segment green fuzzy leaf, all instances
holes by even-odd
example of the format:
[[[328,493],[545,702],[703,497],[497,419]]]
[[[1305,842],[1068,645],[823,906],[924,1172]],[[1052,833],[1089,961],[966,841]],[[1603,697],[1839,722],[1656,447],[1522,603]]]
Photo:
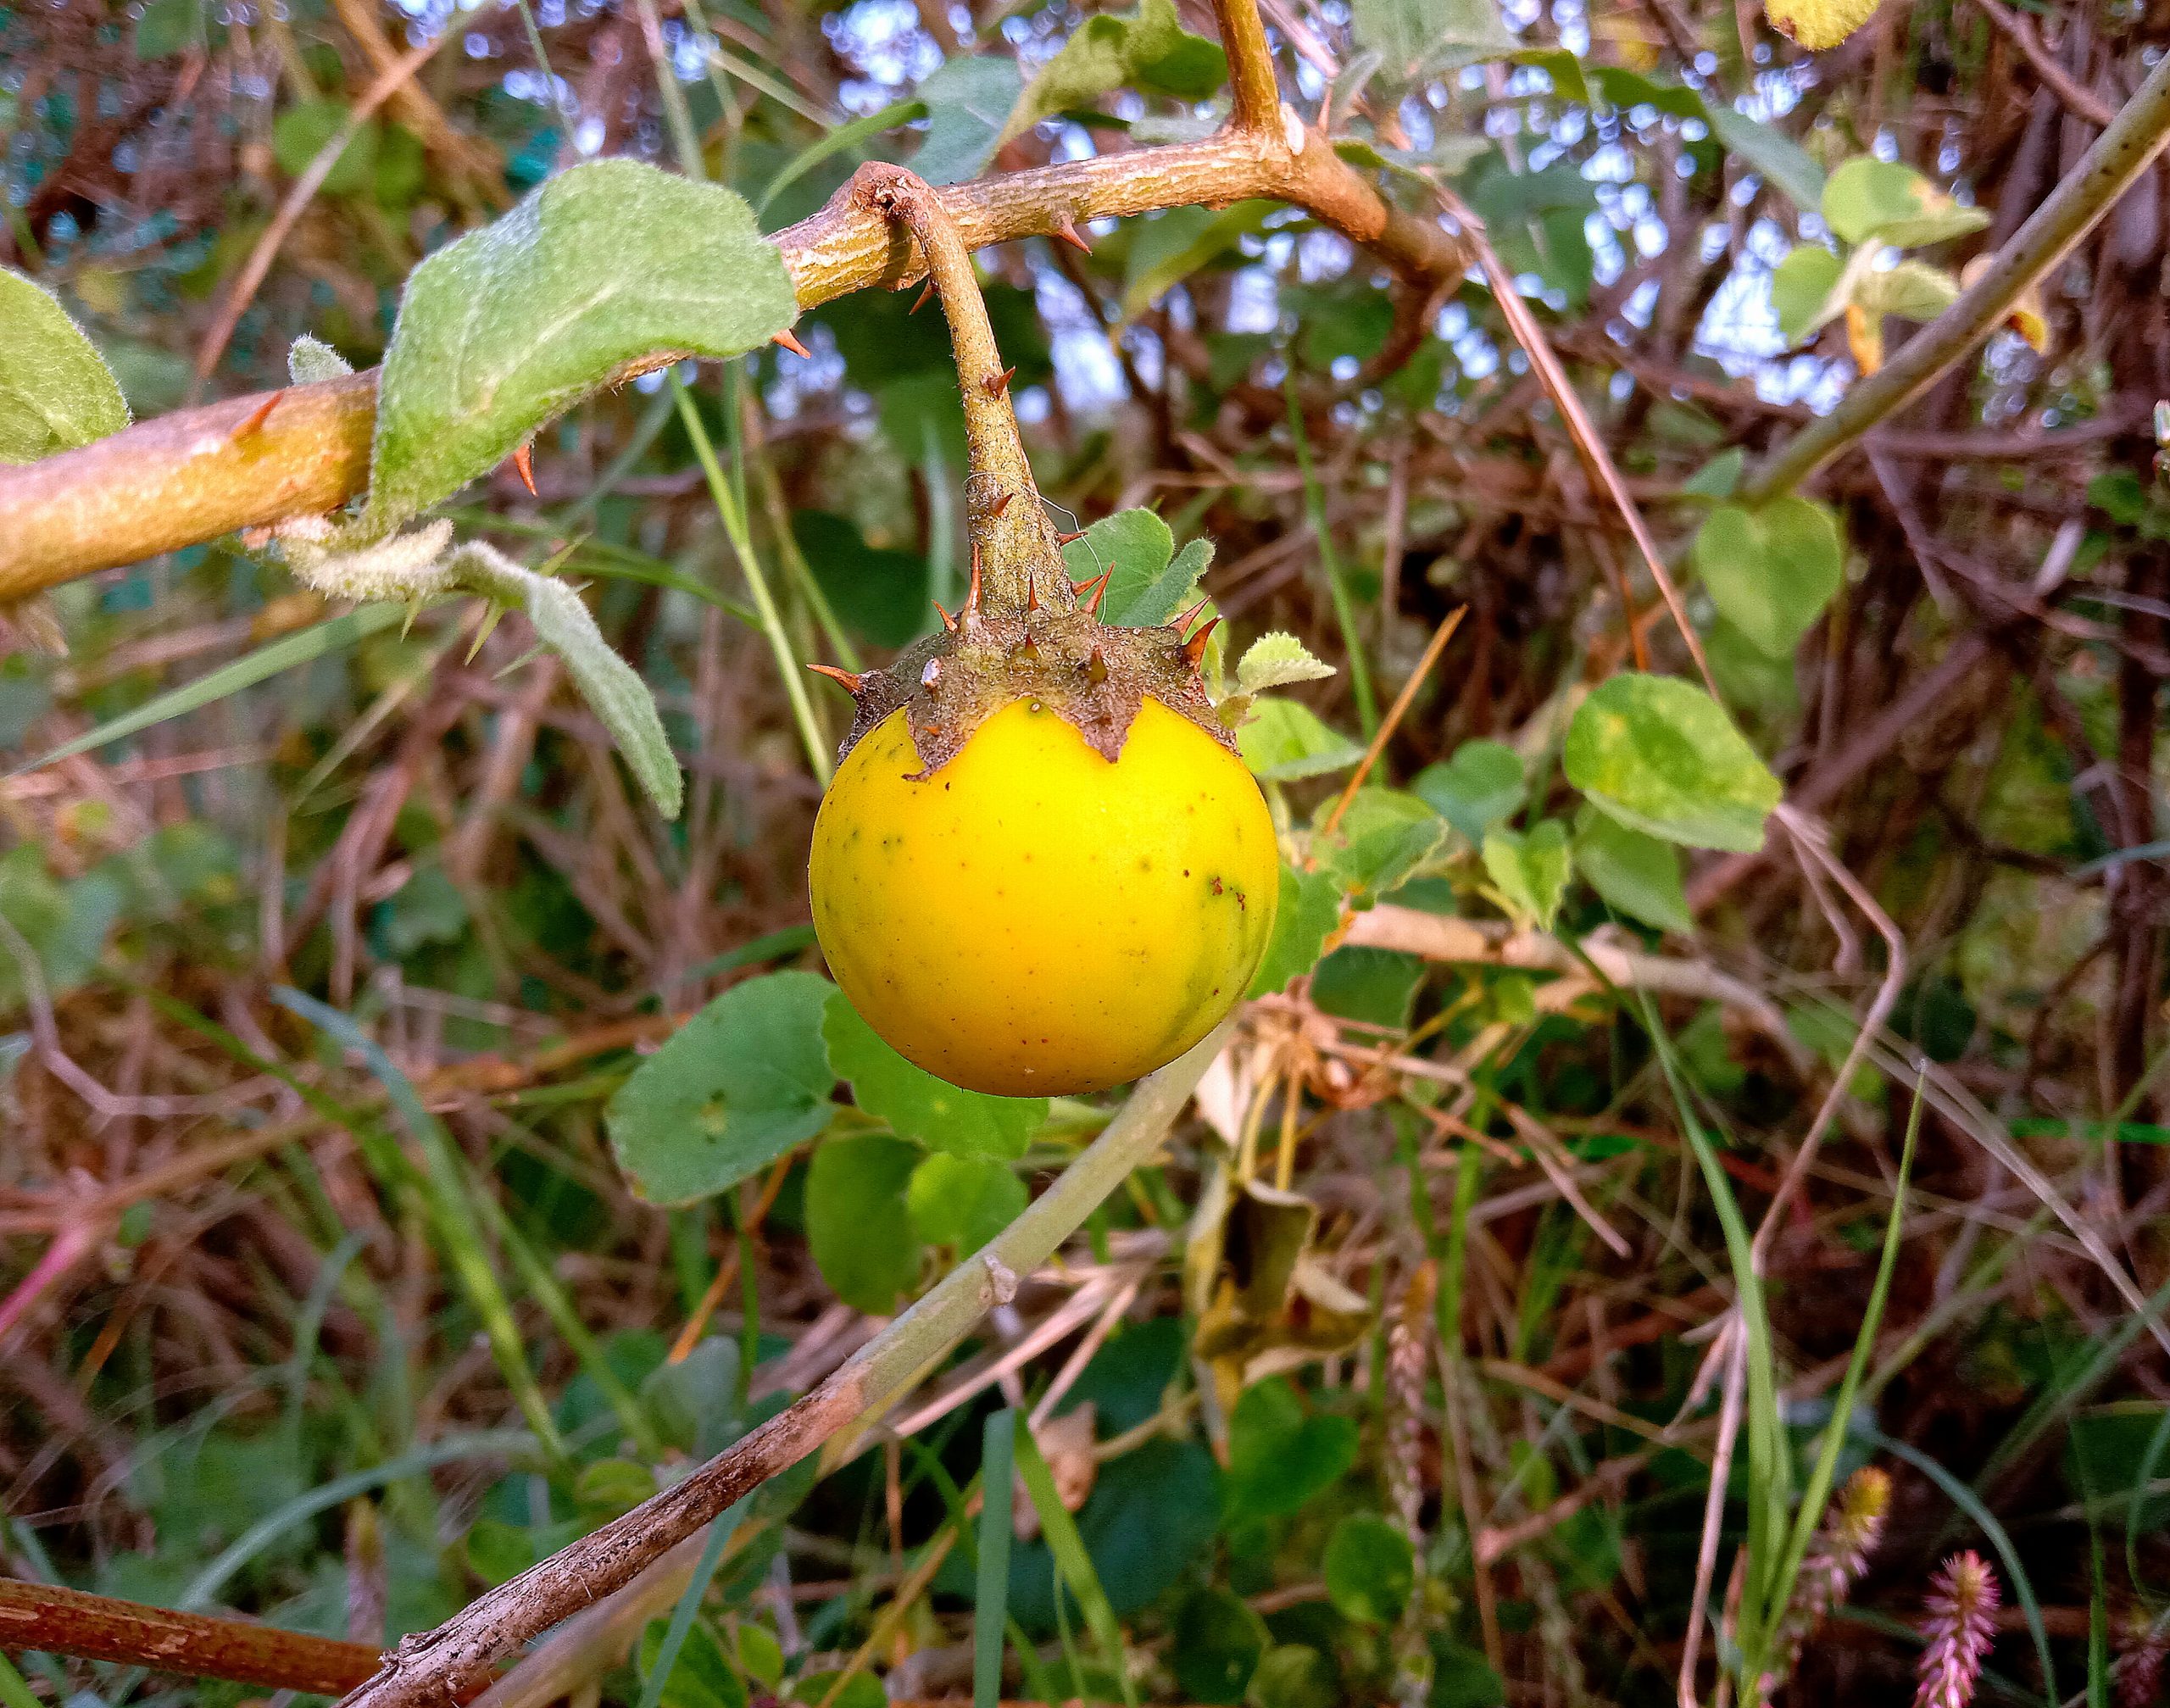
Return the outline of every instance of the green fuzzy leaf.
[[[917,1282],[921,1249],[913,1232],[905,1194],[922,1154],[918,1147],[886,1134],[865,1133],[830,1138],[816,1150],[807,1177],[804,1219],[813,1257],[825,1280],[842,1301],[871,1315],[893,1314],[899,1294],[910,1292]]]
[[[1326,774],[1355,764],[1364,756],[1362,747],[1329,726],[1300,703],[1279,698],[1261,698],[1253,704],[1251,718],[1237,732],[1239,750],[1249,769],[1263,782],[1288,782]]]
[[[1716,454],[1682,483],[1681,493],[1720,501],[1730,498],[1737,492],[1744,465],[1744,454],[1739,447],[1728,447]]]
[[[912,1172],[905,1197],[912,1226],[919,1238],[929,1245],[948,1246],[962,1254],[978,1250],[1001,1232],[1025,1209],[1029,1196],[1022,1182],[1003,1163],[984,1157],[965,1157],[938,1153],[925,1157]]]
[[[1293,635],[1272,631],[1248,648],[1237,668],[1237,691],[1250,696],[1269,689],[1307,681],[1328,678],[1335,674],[1335,668],[1317,659]]]
[[[1420,796],[1372,785],[1358,790],[1333,833],[1316,836],[1313,848],[1322,866],[1334,874],[1346,889],[1374,899],[1387,894],[1412,876],[1438,852],[1449,831],[1449,822]]]
[[[696,1619],[687,1630],[659,1694],[659,1708],[744,1708],[749,1699],[746,1685],[728,1659],[722,1642],[707,1619]],[[660,1660],[668,1621],[656,1618],[647,1625],[639,1644],[638,1669],[644,1682],[648,1680]]]
[[[659,1205],[688,1204],[726,1190],[821,1132],[834,1112],[828,1095],[834,1084],[821,1030],[832,986],[815,975],[793,970],[748,980],[713,999],[634,1071],[606,1105],[605,1121],[619,1165],[643,1199]]]
[[[1843,311],[1845,303],[1836,293],[1845,269],[1839,256],[1817,244],[1803,242],[1787,253],[1772,273],[1772,303],[1782,336],[1791,344],[1799,343]]]
[[[1671,844],[1625,826],[1585,804],[1577,814],[1573,848],[1574,867],[1606,903],[1621,913],[1656,928],[1685,934],[1693,932],[1694,921],[1685,899],[1678,851]]]
[[[1317,962],[1326,938],[1338,921],[1341,904],[1338,887],[1323,872],[1299,872],[1284,862],[1280,868],[1279,892],[1273,933],[1246,995],[1253,998],[1283,992],[1294,979],[1310,971]]]
[[[634,364],[670,351],[721,359],[759,347],[793,321],[796,298],[779,249],[757,231],[750,208],[733,192],[623,158],[577,164],[547,181],[504,218],[432,254],[411,274],[382,370],[365,525],[381,533],[494,467],[546,422]]]
[[[1482,841],[1481,859],[1494,887],[1494,897],[1517,922],[1548,932],[1552,926],[1570,875],[1571,861],[1566,825],[1556,819],[1542,820],[1525,834],[1502,828],[1490,830]]]
[[[1379,53],[1386,81],[1398,88],[1420,78],[1510,54],[1521,45],[1505,26],[1494,0],[1353,0],[1350,20],[1353,38],[1362,47]]]
[[[1729,503],[1714,508],[1695,537],[1692,553],[1696,569],[1723,618],[1767,655],[1788,658],[1833,598],[1844,577],[1844,552],[1835,515],[1827,508],[1811,500],[1787,495],[1751,510]]]
[[[1024,133],[1044,118],[1063,111],[1083,108],[1110,92],[1127,86],[1153,90],[1188,101],[1205,100],[1226,80],[1226,58],[1219,46],[1183,31],[1172,0],[1143,0],[1136,14],[1124,15],[1099,14],[1088,18],[1027,86],[1004,125],[997,147]]]
[[[1960,204],[1910,166],[1865,156],[1846,160],[1831,175],[1820,201],[1821,212],[1833,232],[1848,243],[1880,242],[1903,248],[1920,248],[1982,229],[1990,224],[1987,212]]]
[[[851,1083],[858,1107],[887,1123],[898,1135],[960,1156],[1013,1159],[1022,1155],[1033,1132],[1046,1121],[1047,1099],[994,1097],[955,1087],[921,1070],[894,1050],[867,1025],[840,989],[830,996],[822,1026],[830,1064],[836,1075]]]
[[[1522,761],[1514,748],[1496,741],[1479,738],[1462,743],[1448,759],[1427,766],[1411,781],[1411,790],[1439,813],[1472,844],[1481,843],[1488,832],[1520,810],[1527,795]]]
[[[911,162],[914,170],[928,183],[939,186],[966,181],[981,175],[999,144],[1005,122],[1016,106],[1024,86],[1022,75],[1015,59],[1002,55],[949,58],[919,85],[915,94],[928,108],[928,130]]]
[[[1329,1600],[1343,1616],[1361,1624],[1388,1626],[1399,1618],[1415,1586],[1415,1553],[1406,1534],[1383,1518],[1369,1513],[1349,1513],[1338,1521],[1327,1542],[1323,1565]]]
[[[306,332],[294,339],[288,353],[288,371],[295,385],[309,385],[348,376],[353,372],[352,366],[329,345]]]
[[[604,639],[579,593],[566,582],[531,574],[521,605],[541,641],[559,654],[584,700],[608,731],[629,769],[665,817],[676,819],[682,805],[682,777],[651,692],[639,675]]]
[[[0,342],[0,464],[23,464],[90,442],[126,427],[130,418],[120,387],[96,348],[48,292],[20,273],[0,268],[0,325],[7,329]]]
[[[1764,821],[1782,797],[1781,786],[1721,707],[1698,687],[1675,678],[1621,672],[1600,685],[1577,709],[1564,744],[1563,767],[1568,780],[1607,815],[1632,828],[1683,845],[1753,853],[1762,847]]]

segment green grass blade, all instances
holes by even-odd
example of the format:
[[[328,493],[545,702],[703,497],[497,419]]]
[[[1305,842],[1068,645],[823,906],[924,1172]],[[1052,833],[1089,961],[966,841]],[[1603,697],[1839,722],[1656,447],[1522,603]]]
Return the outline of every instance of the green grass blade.
[[[1135,1708],[1136,1694],[1125,1665],[1121,1632],[1076,1523],[1057,1494],[1051,1470],[1027,1427],[1014,1431],[1017,1464],[1060,1576],[1079,1603],[1086,1622],[1103,1654],[1103,1660],[1118,1682],[1127,1704]]]
[[[372,604],[273,641],[188,683],[159,695],[135,709],[109,720],[6,774],[12,778],[123,738],[159,723],[195,711],[280,673],[342,649],[402,621],[407,609],[399,604]]]
[[[757,213],[765,214],[782,191],[825,160],[882,132],[926,115],[926,103],[914,97],[893,103],[876,113],[840,125],[793,158],[772,179],[757,206]]]
[[[1783,1619],[1806,1554],[1819,1523],[1835,1477],[1835,1468],[1860,1388],[1868,1366],[1888,1299],[1902,1233],[1907,1187],[1915,1155],[1924,1101],[1917,1089],[1910,1112],[1895,1190],[1872,1290],[1847,1368],[1836,1397],[1817,1457],[1804,1488],[1786,1552],[1773,1578],[1761,1628],[1767,1633]],[[1750,1663],[1760,1668],[1764,1656],[1749,1656]]]
[[[728,1508],[713,1522],[693,1572],[678,1600],[656,1656],[654,1666],[643,1684],[637,1708],[660,1708],[664,1691],[703,1600],[732,1538],[743,1518],[748,1500],[743,1499]]]
[[[2062,1700],[2055,1684],[2052,1657],[2037,1596],[2009,1535],[1973,1490],[1927,1455],[1872,1427],[1864,1427],[1863,1438],[1882,1451],[1887,1451],[1925,1474],[1983,1533],[1998,1553],[2038,1650],[2045,1683],[2045,1700],[2054,1708]]]
[[[1377,702],[1344,570],[1332,541],[1322,491],[1318,481],[1296,392],[1294,363],[1289,361],[1285,387],[1288,420],[1303,485],[1306,514],[1327,576],[1332,600],[1346,652],[1351,689],[1362,732],[1367,740],[1377,732],[1380,720]]]
[[[342,1045],[361,1054],[423,1154],[424,1198],[430,1218],[469,1301],[480,1317],[498,1366],[536,1437],[555,1461],[566,1458],[565,1444],[537,1381],[507,1297],[487,1251],[480,1221],[459,1157],[442,1125],[425,1107],[412,1084],[386,1054],[348,1015],[288,987],[278,987],[273,999],[328,1032]]]
[[[2135,1594],[2142,1594],[2138,1547],[2147,1488],[2170,1445],[2170,1408],[2166,1410],[2149,1442],[2135,1474],[2126,1524],[2126,1555],[2131,1586]]]
[[[984,1426],[982,1482],[983,1504],[980,1521],[974,1620],[973,1708],[998,1708],[1010,1576],[1016,1412],[1004,1408],[988,1418]]]

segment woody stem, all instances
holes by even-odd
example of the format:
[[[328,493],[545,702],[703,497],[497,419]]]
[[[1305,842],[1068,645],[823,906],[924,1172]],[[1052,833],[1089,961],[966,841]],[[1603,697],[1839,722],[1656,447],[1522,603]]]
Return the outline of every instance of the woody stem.
[[[853,192],[865,204],[910,231],[949,326],[960,389],[970,464],[965,488],[968,536],[980,568],[980,609],[993,613],[1019,613],[1032,601],[1067,608],[1074,602],[1051,524],[1045,515],[1018,431],[1009,384],[968,249],[952,218],[930,186],[904,169],[877,162],[860,168]]]

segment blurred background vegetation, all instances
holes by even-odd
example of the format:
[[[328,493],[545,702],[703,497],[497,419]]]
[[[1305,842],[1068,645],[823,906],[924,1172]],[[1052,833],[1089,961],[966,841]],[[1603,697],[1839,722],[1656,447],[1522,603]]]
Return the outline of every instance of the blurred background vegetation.
[[[1215,548],[1203,585],[1238,649],[1270,628],[1338,667],[1284,691],[1244,734],[1294,854],[1444,622],[1465,609],[1359,798],[1355,834],[1308,876],[1292,869],[1271,971],[1192,1118],[891,1420],[899,1428],[832,1473],[772,1484],[752,1505],[667,1682],[649,1677],[682,1574],[565,1672],[503,1699],[722,1707],[962,1696],[968,1689],[982,1421],[1028,1413],[1047,1475],[1026,1477],[1006,1590],[1011,1689],[1040,1700],[1674,1701],[1714,1455],[1730,1456],[1710,1619],[1728,1618],[1726,1570],[1757,1496],[1738,1456],[1721,1454],[1735,1291],[1711,1182],[1767,1203],[1906,945],[1804,1190],[1778,1220],[1762,1264],[1783,1449],[1805,1468],[1835,1422],[1840,1477],[1873,1462],[1893,1478],[1881,1537],[1780,1699],[1905,1701],[1929,1570],[1957,1545],[1979,1548],[2005,1577],[1983,1700],[2153,1701],[2170,1610],[2170,496],[2156,482],[2149,412],[2170,391],[2169,182],[2146,175],[2000,332],[1817,483],[1806,539],[1725,535],[1743,464],[1819,413],[2011,235],[2170,45],[2170,10],[2142,0],[1889,5],[1841,48],[1811,54],[1752,8],[1700,0],[1266,0],[1284,95],[1483,220],[1687,589],[1727,706],[1789,797],[1828,825],[1828,861],[1774,834],[1762,855],[1685,853],[1579,808],[1561,778],[1566,721],[1589,687],[1648,650],[1653,669],[1689,656],[1566,425],[1479,278],[1421,301],[1310,217],[1267,202],[1097,223],[1089,252],[1031,240],[979,259],[1027,440],[1085,550]],[[1058,1100],[963,1143],[916,1090],[870,1093],[833,1022],[822,1036],[803,871],[821,758],[847,726],[831,689],[796,718],[747,580],[772,586],[800,662],[885,659],[961,587],[964,466],[947,335],[908,294],[863,292],[799,323],[804,359],[647,376],[571,412],[533,447],[533,493],[509,467],[454,506],[463,530],[586,587],[603,631],[652,687],[687,779],[686,809],[662,821],[524,623],[473,604],[340,617],[235,540],[113,570],[14,614],[0,666],[0,1566],[10,1576],[382,1644],[445,1616],[724,1446],[860,1345],[1104,1127],[1116,1103]],[[1200,135],[1226,106],[1210,13],[1132,19],[1120,70],[1095,75],[1078,5],[1040,0],[9,0],[0,7],[0,259],[50,288],[95,338],[139,417],[281,383],[305,331],[360,367],[382,354],[403,279],[559,168],[615,154],[699,167],[776,229],[815,211],[867,159],[903,159],[939,182]],[[612,1100],[683,1017],[733,989],[804,1019],[775,1054],[725,1041],[682,1054],[676,1093],[698,1119],[795,1072],[804,1094],[764,1108],[782,1158],[722,1192],[642,1193],[639,1100]],[[262,1689],[31,1655],[21,1672],[42,1701],[168,1704],[260,1698]],[[1850,1416],[1835,1398],[1890,1220],[1896,1267]],[[411,47],[442,43],[353,131],[288,226],[275,214]],[[745,505],[747,552],[733,549],[698,453],[709,445]],[[115,722],[189,684],[186,709],[115,737]],[[1896,225],[1838,187],[1934,217]],[[1920,1099],[1918,1150],[1902,1182],[1901,1137]]]

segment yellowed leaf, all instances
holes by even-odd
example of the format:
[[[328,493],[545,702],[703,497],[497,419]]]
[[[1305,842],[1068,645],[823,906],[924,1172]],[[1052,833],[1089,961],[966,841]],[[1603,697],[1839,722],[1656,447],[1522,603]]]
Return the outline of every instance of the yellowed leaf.
[[[1862,377],[1875,373],[1883,363],[1882,315],[1867,312],[1856,303],[1849,303],[1845,314],[1846,337],[1856,365]]]
[[[1819,51],[1836,47],[1868,21],[1877,10],[1877,0],[1767,0],[1767,14],[1772,26],[1808,48]]]

